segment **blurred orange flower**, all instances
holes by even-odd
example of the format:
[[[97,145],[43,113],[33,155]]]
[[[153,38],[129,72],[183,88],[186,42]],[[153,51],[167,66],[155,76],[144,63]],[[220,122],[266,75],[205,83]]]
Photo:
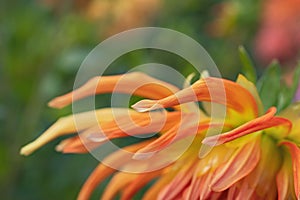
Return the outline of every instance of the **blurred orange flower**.
[[[99,32],[106,36],[115,34],[121,32],[125,30],[139,27],[149,25],[161,9],[162,0],[113,0],[115,1],[107,0],[74,0],[70,2],[65,2],[54,0],[43,0],[42,3],[47,6],[52,8],[53,10],[58,11],[64,7],[68,7],[74,9],[77,13],[82,15],[88,19],[95,22],[99,25]]]

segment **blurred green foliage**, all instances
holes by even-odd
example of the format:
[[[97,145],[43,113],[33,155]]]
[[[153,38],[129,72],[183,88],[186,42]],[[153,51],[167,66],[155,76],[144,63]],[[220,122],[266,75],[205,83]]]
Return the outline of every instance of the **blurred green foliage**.
[[[72,113],[70,107],[60,110],[51,109],[46,107],[47,101],[56,96],[72,89],[76,73],[82,61],[93,48],[106,37],[101,32],[109,27],[87,19],[71,6],[70,0],[61,2],[64,6],[58,12],[46,6],[40,1],[11,0],[11,1],[0,2],[0,138],[0,179],[1,199],[20,199],[24,200],[45,199],[74,199],[84,181],[97,164],[96,160],[89,155],[63,155],[54,151],[54,147],[60,140],[53,141],[31,156],[25,158],[19,155],[20,147],[36,137],[60,116]],[[181,1],[165,0],[162,7],[156,17],[144,26],[159,26],[173,29],[185,33],[201,43],[210,54],[225,77],[234,79],[239,71],[238,46],[242,44],[250,48],[253,35],[256,29],[259,5],[258,1],[235,1],[205,0],[201,1],[193,0]],[[141,52],[137,51],[117,60],[106,73],[125,73],[130,67],[149,62],[160,62],[172,66],[186,75],[191,72],[188,63],[174,55],[157,51]],[[230,33],[222,37],[213,37],[209,28],[217,16],[216,8],[219,3],[233,3],[236,7],[232,17],[224,20],[229,20],[230,28]],[[108,101],[102,101],[99,106],[105,106]],[[110,96],[104,96],[104,100],[108,100]]]

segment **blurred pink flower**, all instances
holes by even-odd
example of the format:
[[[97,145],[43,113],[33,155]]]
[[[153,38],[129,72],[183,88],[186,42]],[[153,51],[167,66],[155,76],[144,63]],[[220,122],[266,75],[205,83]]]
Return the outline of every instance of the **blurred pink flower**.
[[[299,53],[300,47],[300,0],[266,0],[263,6],[261,20],[261,24],[260,28],[256,37],[255,46],[257,55],[262,62],[266,64],[270,63],[270,60],[277,59],[281,62],[288,63],[292,63],[296,60]]]

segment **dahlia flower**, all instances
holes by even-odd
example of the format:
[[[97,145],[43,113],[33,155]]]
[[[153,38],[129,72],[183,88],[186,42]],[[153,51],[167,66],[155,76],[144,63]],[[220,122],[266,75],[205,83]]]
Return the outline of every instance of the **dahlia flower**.
[[[61,118],[35,140],[21,149],[21,154],[27,155],[54,139],[64,135],[72,135],[69,138],[62,140],[56,149],[64,153],[87,153],[116,138],[146,136],[151,133],[156,133],[154,136],[119,149],[107,156],[95,169],[84,184],[78,196],[80,200],[89,199],[98,185],[108,177],[112,177],[100,199],[112,199],[119,195],[121,200],[132,199],[137,192],[147,185],[148,187],[142,198],[146,200],[161,199],[289,199],[300,199],[300,150],[298,146],[300,142],[299,132],[300,128],[300,103],[294,103],[278,112],[274,105],[266,109],[261,99],[255,85],[242,75],[238,76],[236,82],[224,79],[212,77],[202,77],[197,81],[181,90],[173,85],[138,72],[122,75],[95,77],[79,88],[65,95],[56,98],[49,103],[50,107],[61,108],[90,95],[114,92],[127,93],[147,98],[137,102],[129,108],[103,108],[93,111],[76,114]],[[208,109],[214,106],[223,106],[226,115],[213,115]],[[190,106],[190,102],[203,102],[202,108]],[[190,139],[190,143],[185,142]]]

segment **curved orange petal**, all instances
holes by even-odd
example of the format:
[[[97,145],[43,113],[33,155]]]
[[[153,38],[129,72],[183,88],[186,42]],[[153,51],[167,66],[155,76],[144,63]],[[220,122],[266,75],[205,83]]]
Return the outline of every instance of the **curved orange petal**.
[[[127,186],[128,186],[128,184],[136,179],[138,175],[136,174],[122,172],[118,172],[118,173],[114,175],[112,179],[106,187],[106,188],[101,198],[101,199],[105,200],[109,200],[114,199],[118,192]]]
[[[240,200],[249,199],[257,199],[262,200],[266,199],[269,200],[276,199],[277,194],[276,187],[276,175],[279,170],[282,163],[281,153],[273,140],[267,136],[263,135],[262,136],[260,148],[261,152],[261,156],[259,161],[255,168],[245,177],[238,182],[236,186],[236,199],[242,199]]]
[[[190,167],[185,170],[180,171],[173,179],[170,183],[163,188],[160,192],[157,199],[160,200],[169,199],[173,199],[175,198],[182,193],[189,183],[191,181],[194,169],[195,169],[195,164],[192,164]]]
[[[142,113],[134,112],[129,116],[124,116],[118,117],[113,120],[109,122],[100,124],[99,130],[94,130],[90,131],[92,133],[97,133],[93,135],[95,140],[98,132],[99,139],[104,137],[113,138],[120,137],[137,135],[146,134],[150,133],[163,132],[169,129],[182,117],[182,113],[178,112],[160,112]],[[90,132],[88,130],[85,132]]]
[[[150,200],[157,199],[159,194],[162,189],[163,188],[171,181],[176,174],[175,175],[174,171],[169,171],[165,174],[159,179],[147,190],[142,199],[143,200]]]
[[[260,142],[259,138],[255,138],[254,140],[243,146],[238,150],[231,157],[228,161],[221,165],[215,170],[214,175],[211,182],[211,186],[212,190],[217,192],[221,192],[227,189],[236,182],[244,177],[250,173],[256,166],[260,158]]]
[[[199,177],[204,175],[210,171],[211,170],[213,170],[213,172],[216,168],[224,163],[226,163],[232,156],[236,150],[238,148],[228,148],[228,147],[224,145],[220,145],[220,146],[213,147],[213,149],[204,157],[200,159],[197,169],[197,176]]]
[[[131,106],[136,110],[140,112],[144,112],[164,107],[170,107],[188,102],[197,101],[205,101],[219,103],[225,105],[230,108],[240,113],[242,117],[248,120],[255,118],[258,114],[258,108],[255,100],[251,93],[246,89],[240,85],[234,82],[228,80],[210,77],[201,79],[193,84],[193,85],[165,98],[158,100],[142,100]]]
[[[87,153],[97,148],[105,142],[106,141],[100,142],[96,142],[90,141],[86,139],[81,136],[73,136],[75,137],[65,139],[59,143],[56,147],[56,151],[64,153],[73,153],[80,154]]]
[[[299,199],[300,197],[300,151],[299,147],[295,144],[289,141],[285,141],[280,144],[287,146],[291,155],[292,161],[293,170],[294,180],[294,190],[297,198]]]
[[[285,118],[281,117],[274,117],[272,120],[272,122],[275,126],[272,127],[264,130],[264,132],[272,137],[277,139],[280,140],[284,138],[289,138],[293,125],[291,121]]]
[[[208,173],[202,176],[200,180],[199,188],[201,188],[200,190],[199,199],[208,199],[208,197],[212,194],[211,185],[211,181],[213,177],[213,173],[212,172],[208,172]],[[203,189],[204,188],[206,189]]]
[[[92,172],[92,173],[84,184],[77,198],[77,200],[84,200],[89,199],[91,195],[94,190],[98,185],[98,184],[110,175],[116,171],[116,170],[101,164]]]
[[[156,99],[162,98],[172,94],[178,90],[178,88],[171,84],[154,78],[140,72],[133,72],[126,74],[122,75],[106,76],[95,77],[86,82],[85,84],[72,92],[66,94],[58,97],[49,102],[49,107],[60,108],[65,107],[75,101],[92,95],[99,94],[115,92],[121,93],[132,94],[145,97],[147,98]]]
[[[133,158],[138,160],[148,158],[146,157],[151,156],[159,151],[164,149],[173,142],[174,137],[176,137],[176,135],[178,127],[176,126],[175,126],[172,128],[164,134],[154,141],[141,149],[137,151]]]
[[[139,159],[140,156],[142,159],[144,154],[145,156],[148,152],[148,155],[156,153],[162,150],[178,141],[183,139],[184,138],[192,136],[193,137],[200,134],[200,135],[207,131],[208,129],[212,130],[216,128],[218,130],[225,127],[226,128],[231,126],[228,124],[219,123],[208,121],[204,121],[199,124],[195,123],[191,125],[191,120],[193,120],[193,117],[190,118],[188,115],[182,120],[183,121],[176,124],[175,124],[158,138],[148,145],[136,152],[135,159]],[[190,123],[187,126],[186,123]]]
[[[292,170],[292,162],[291,157],[288,152],[283,152],[283,163],[276,177],[276,181],[278,194],[278,200],[295,199],[297,199],[296,198],[294,190],[294,186],[293,179],[294,181]]]
[[[98,185],[98,184],[106,178],[111,174],[117,170],[113,169],[103,164],[99,164],[99,165],[92,173],[86,181],[81,189],[79,194],[78,196],[78,200],[84,200],[89,199],[93,191]],[[120,166],[120,167],[125,164],[129,161],[131,160],[131,155],[126,153],[127,152],[134,152],[145,145],[146,145],[151,141],[146,141],[144,142],[138,143],[124,148],[121,150],[117,151],[106,157],[103,163],[113,163],[115,167],[116,166]]]
[[[201,178],[194,175],[190,184],[186,189],[184,193],[184,199],[199,199],[200,194],[201,190],[200,186],[201,182]],[[207,188],[208,190],[210,189],[208,188]]]
[[[120,115],[129,115],[135,111],[129,109],[117,108],[111,109],[113,108],[103,108],[103,109],[75,114],[60,118],[49,128],[37,138],[37,139],[23,147],[20,152],[23,155],[28,155],[32,153],[39,148],[49,142],[61,136],[66,135],[72,134],[78,131],[81,131],[88,128],[93,126],[99,122],[97,121],[103,122],[111,120],[115,117],[117,117]]]
[[[39,137],[35,140],[21,149],[21,154],[28,155],[47,143],[61,136],[75,133],[81,131],[80,137],[84,140],[81,142],[79,137],[76,141],[74,138],[74,144],[69,143],[67,146],[65,143],[64,147],[68,146],[69,148],[64,151],[70,153],[81,152],[86,152],[84,145],[91,146],[92,149],[98,145],[92,142],[103,142],[113,138],[121,137],[125,137],[129,135],[133,135],[153,133],[166,130],[172,127],[176,120],[181,117],[181,112],[163,112],[143,113],[139,113],[131,109],[123,108],[104,108],[102,109],[76,114],[61,118],[48,129]],[[58,145],[58,150],[63,147],[62,145]],[[91,139],[89,141],[85,139],[85,138]]]
[[[121,196],[121,200],[125,200],[132,199],[132,198],[136,192],[142,188],[144,186],[150,181],[155,178],[161,174],[161,170],[157,170],[159,171],[155,171],[141,174],[136,177],[136,179],[131,182],[126,188],[126,190],[124,190]]]
[[[227,199],[233,200],[237,199],[238,195],[240,188],[239,190],[240,186],[240,182],[237,182],[228,189]]]
[[[266,114],[262,116],[252,120],[242,125],[237,128],[225,133],[218,135],[207,137],[202,141],[203,144],[212,145],[219,145],[236,139],[251,133],[252,133],[272,127],[282,126],[281,125],[290,127],[291,125],[288,120],[285,119],[280,117],[276,117],[273,115],[277,112],[275,107],[271,107],[266,113]],[[289,127],[286,132],[283,134],[287,135],[289,131]]]

